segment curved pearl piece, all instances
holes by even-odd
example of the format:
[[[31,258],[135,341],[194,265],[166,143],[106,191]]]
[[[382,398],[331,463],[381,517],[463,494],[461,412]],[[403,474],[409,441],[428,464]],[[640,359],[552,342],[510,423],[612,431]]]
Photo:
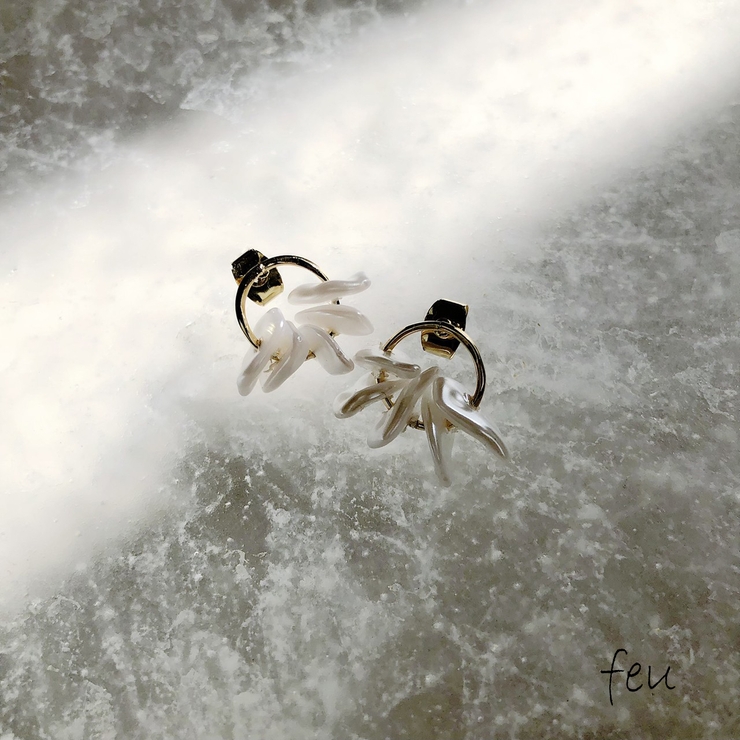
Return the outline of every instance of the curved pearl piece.
[[[313,352],[321,366],[329,373],[335,375],[347,373],[353,370],[354,364],[351,359],[347,358],[335,340],[324,329],[311,325],[303,325],[298,330],[306,344],[308,350]]]
[[[440,377],[434,380],[432,387],[433,400],[441,410],[446,418],[458,428],[474,437],[504,459],[509,459],[509,453],[497,430],[477,411],[469,403],[468,398],[462,386],[454,380],[444,377]]]
[[[255,326],[255,334],[262,339],[273,334],[285,325],[286,319],[279,308],[274,308],[267,311],[257,322]]]
[[[278,348],[279,357],[270,370],[268,374],[262,376],[262,388],[265,393],[272,392],[281,386],[306,360],[308,352],[303,338],[294,325],[290,322],[286,322],[286,326],[282,338],[282,344]]]
[[[429,385],[438,377],[439,368],[435,366],[426,369],[415,379],[404,382],[404,387],[396,399],[393,407],[383,414],[380,422],[368,437],[368,445],[372,448],[377,448],[387,445],[397,437],[406,429],[411,416],[419,399]]]
[[[432,389],[427,387],[423,395],[421,403],[421,415],[434,464],[436,474],[441,483],[445,486],[451,485],[451,456],[454,439],[452,431],[447,428],[446,419],[434,401]]]
[[[256,323],[255,330],[260,338],[260,345],[255,356],[250,353],[245,355],[243,368],[237,380],[237,385],[240,395],[245,396],[252,391],[260,374],[270,362],[275,354],[279,351],[280,347],[285,345],[288,330],[287,323],[280,309],[275,308],[270,310]]]
[[[355,360],[358,364],[373,371],[381,371],[399,378],[408,379],[417,377],[421,373],[420,366],[405,360],[399,359],[398,355],[395,355],[391,352],[385,352],[379,349],[367,348],[356,353]]]
[[[298,286],[288,296],[288,301],[293,304],[299,304],[329,302],[364,291],[370,286],[371,282],[364,272],[359,272],[347,280],[329,280],[317,284],[311,283]]]
[[[350,391],[339,394],[334,401],[333,410],[336,418],[347,418],[353,416],[370,404],[390,396],[404,385],[404,381],[397,380],[378,383],[373,382],[357,391]]]
[[[372,325],[362,313],[354,307],[345,305],[330,304],[322,306],[318,306],[300,311],[295,315],[295,319],[298,324],[312,324],[324,329],[329,332],[360,336],[372,333],[373,329]]]

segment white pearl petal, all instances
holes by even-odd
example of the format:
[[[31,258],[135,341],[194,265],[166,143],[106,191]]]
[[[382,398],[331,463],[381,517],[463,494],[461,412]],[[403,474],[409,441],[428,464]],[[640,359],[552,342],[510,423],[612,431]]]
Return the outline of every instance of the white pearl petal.
[[[477,411],[470,404],[467,396],[462,386],[452,379],[442,377],[435,380],[432,387],[434,401],[441,410],[445,417],[458,428],[474,437],[502,458],[508,459],[509,455],[505,445],[498,431]]]
[[[279,309],[271,309],[260,320],[256,326],[256,330],[261,334],[261,343],[255,355],[246,353],[242,370],[237,380],[238,391],[243,396],[248,395],[253,389],[261,373],[281,347],[285,345],[285,339],[287,327],[287,323]]]
[[[317,303],[334,301],[348,295],[352,295],[366,290],[370,285],[370,281],[364,272],[359,272],[347,280],[331,280],[319,283],[309,283],[297,287],[288,295],[288,301],[293,304]]]
[[[280,309],[276,308],[272,308],[265,313],[257,322],[254,329],[255,335],[261,340],[265,339],[279,329],[285,326],[286,320]]]
[[[421,403],[421,415],[432,456],[436,473],[439,480],[444,486],[449,486],[451,482],[450,470],[451,466],[451,455],[454,439],[454,435],[447,427],[446,421],[438,406],[434,403],[432,390],[430,386],[424,392]]]
[[[313,352],[321,366],[329,373],[334,375],[348,373],[355,367],[351,359],[347,358],[335,340],[324,330],[318,327],[306,324],[298,329],[305,341],[308,350]]]
[[[339,418],[347,418],[354,415],[370,404],[388,397],[400,389],[403,385],[403,381],[387,381],[377,384],[373,378],[370,384],[358,390],[352,390],[339,394],[334,401],[333,410],[335,415]]]
[[[295,319],[298,324],[312,324],[336,334],[342,333],[349,335],[362,336],[372,333],[373,327],[367,318],[354,307],[344,305],[331,304],[323,306],[316,306],[296,313]]]
[[[438,375],[439,370],[436,366],[428,368],[421,373],[418,378],[408,381],[404,381],[404,387],[396,399],[393,407],[384,414],[381,421],[371,433],[368,438],[368,445],[372,448],[382,447],[390,443],[405,430],[417,403],[425,389]]]
[[[356,353],[355,360],[358,364],[373,371],[382,371],[399,378],[408,379],[416,377],[420,374],[420,367],[393,352],[385,352],[380,349],[368,348]]]
[[[262,385],[264,392],[268,393],[277,389],[305,362],[308,351],[303,338],[292,323],[286,322],[283,343],[278,350],[280,356],[271,368],[268,374],[262,377]]]

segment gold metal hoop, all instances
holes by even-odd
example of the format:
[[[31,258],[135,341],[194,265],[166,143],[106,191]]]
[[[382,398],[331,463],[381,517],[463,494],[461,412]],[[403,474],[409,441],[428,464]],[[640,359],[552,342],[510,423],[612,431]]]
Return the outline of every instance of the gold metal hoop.
[[[434,303],[427,313],[425,320],[406,326],[384,344],[382,348],[383,352],[390,352],[404,339],[416,333],[422,333],[421,342],[423,350],[449,359],[453,356],[460,344],[464,345],[470,354],[475,365],[477,379],[476,388],[472,396],[468,395],[470,405],[475,409],[479,407],[485,391],[486,379],[485,367],[478,348],[470,337],[464,330],[468,309],[467,305],[441,299]],[[425,428],[422,420],[413,416],[407,425],[421,430]],[[394,401],[390,396],[383,399],[389,410],[394,406]],[[385,377],[382,371],[376,382],[381,382]]]
[[[267,258],[257,250],[249,250],[232,264],[232,271],[238,284],[235,302],[235,310],[238,323],[245,336],[255,348],[259,348],[261,341],[254,333],[249,325],[245,311],[245,302],[247,298],[258,304],[264,304],[283,291],[282,279],[276,268],[279,265],[292,265],[308,270],[325,282],[329,279],[313,262],[299,256],[285,255]]]
[[[439,320],[424,320],[407,326],[386,342],[382,348],[384,352],[389,352],[394,348],[404,339],[413,334],[432,331],[443,338],[453,337],[466,347],[473,359],[475,366],[477,378],[476,388],[473,395],[469,396],[471,405],[475,410],[479,407],[485,391],[486,379],[486,373],[482,358],[476,345],[465,331],[448,322]],[[387,399],[390,403],[389,408],[394,404],[391,400]]]

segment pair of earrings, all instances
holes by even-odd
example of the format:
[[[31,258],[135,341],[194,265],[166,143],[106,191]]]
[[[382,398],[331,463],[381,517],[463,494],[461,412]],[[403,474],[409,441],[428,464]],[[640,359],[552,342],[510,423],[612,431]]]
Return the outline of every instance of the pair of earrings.
[[[478,411],[485,389],[486,379],[485,368],[478,348],[464,330],[468,309],[467,305],[440,299],[430,309],[423,321],[406,326],[377,349],[369,348],[356,353],[354,361],[370,372],[354,388],[337,396],[333,410],[339,419],[353,416],[373,403],[380,402],[385,407],[380,419],[368,438],[369,447],[375,448],[387,445],[409,427],[425,431],[436,473],[443,486],[451,483],[451,454],[455,430],[467,432],[501,458],[508,459],[508,451],[499,433]],[[232,272],[238,284],[235,305],[237,320],[242,331],[255,350],[247,353],[237,382],[240,395],[249,395],[259,380],[265,393],[277,389],[307,360],[315,358],[329,374],[344,374],[353,371],[354,363],[344,353],[335,339],[337,335],[363,336],[371,334],[374,327],[357,308],[340,303],[340,299],[366,290],[371,283],[363,272],[347,280],[331,280],[312,262],[299,256],[285,255],[269,258],[256,250],[249,250],[232,263]],[[423,351],[449,360],[462,343],[474,361],[477,378],[475,391],[470,396],[456,380],[444,376],[437,365],[424,369],[393,351],[400,342],[413,334],[420,334]],[[267,310],[252,330],[245,314],[246,299],[263,307],[285,289],[277,265],[293,265],[311,272],[320,281],[299,286],[288,295],[288,302],[312,306],[295,314],[294,321],[288,321],[278,307]]]

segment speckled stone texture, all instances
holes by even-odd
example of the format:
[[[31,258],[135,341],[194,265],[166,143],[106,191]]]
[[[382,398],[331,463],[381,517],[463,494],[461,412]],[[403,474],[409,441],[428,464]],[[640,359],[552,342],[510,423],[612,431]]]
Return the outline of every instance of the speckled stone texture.
[[[0,727],[15,738],[137,737],[412,738],[733,738],[738,733],[738,402],[740,246],[740,118],[737,105],[667,149],[656,166],[634,172],[542,232],[542,254],[527,263],[511,262],[480,314],[495,316],[480,343],[484,355],[495,347],[502,362],[496,373],[496,415],[514,450],[514,465],[489,464],[472,440],[461,440],[456,483],[445,493],[408,461],[425,455],[423,435],[405,434],[406,449],[380,457],[362,457],[362,429],[328,429],[325,437],[291,449],[289,431],[269,431],[246,455],[239,440],[194,444],[173,487],[193,494],[188,506],[71,577],[53,598],[36,602],[2,630]],[[662,677],[669,665],[668,684],[628,693],[624,674],[615,674],[610,706],[606,670],[620,647],[616,668],[643,665],[631,688]]]
[[[740,736],[740,105],[709,108],[679,135],[664,134],[648,162],[593,180],[566,209],[555,194],[520,233],[498,218],[520,183],[506,170],[480,165],[491,152],[524,168],[561,135],[579,153],[579,107],[558,108],[561,90],[546,99],[576,122],[548,127],[532,83],[532,118],[519,146],[517,122],[530,109],[514,95],[502,102],[496,137],[458,112],[472,100],[487,100],[472,74],[458,99],[457,66],[453,75],[418,86],[424,64],[402,66],[413,96],[367,74],[367,90],[336,72],[341,117],[292,114],[311,108],[297,93],[293,107],[278,100],[242,137],[133,148],[126,166],[90,178],[45,210],[14,211],[1,232],[0,440],[24,464],[3,471],[0,582],[16,599],[0,621],[0,740],[736,740]],[[374,287],[356,299],[379,331],[375,341],[422,317],[435,298],[470,302],[467,330],[476,340],[489,372],[481,412],[502,430],[512,462],[491,455],[471,437],[459,433],[454,450],[454,480],[448,489],[437,485],[423,433],[409,429],[384,450],[368,450],[362,418],[336,421],[330,401],[345,386],[308,363],[278,393],[239,398],[234,381],[246,343],[233,318],[231,263],[246,248],[318,253],[322,267],[339,275],[366,268]],[[5,149],[8,190],[23,188],[72,153],[84,158],[87,133],[116,138],[110,126],[133,127],[140,93],[169,112],[209,86],[229,97],[240,86],[218,82],[249,63],[203,32],[201,14],[212,13],[222,41],[248,17],[232,11],[238,2],[100,4],[100,13],[84,16],[83,3],[63,0],[29,6],[51,13],[55,24],[78,23],[87,41],[44,38],[42,19],[29,26],[37,51],[33,80],[22,82],[6,58],[0,72],[12,92],[1,137],[15,130],[19,149]],[[286,35],[335,17],[336,27],[319,28],[319,42],[349,35],[352,18],[393,4],[254,4],[260,58],[296,50]],[[24,16],[0,8],[0,21],[17,45]],[[451,370],[467,388],[474,376],[464,356]],[[183,52],[199,45],[205,87]],[[43,111],[38,119],[17,85],[30,84]],[[574,170],[587,169],[598,148],[586,144]],[[330,107],[331,96],[308,86],[307,99]],[[95,38],[119,33],[106,58]],[[395,62],[369,53],[366,70]],[[150,31],[122,18],[145,12]],[[583,60],[566,57],[568,75],[576,78]],[[486,189],[497,178],[504,184],[495,204]],[[122,109],[104,123],[94,123],[118,100]],[[508,70],[527,60],[504,54]],[[40,85],[53,71],[63,84]]]

